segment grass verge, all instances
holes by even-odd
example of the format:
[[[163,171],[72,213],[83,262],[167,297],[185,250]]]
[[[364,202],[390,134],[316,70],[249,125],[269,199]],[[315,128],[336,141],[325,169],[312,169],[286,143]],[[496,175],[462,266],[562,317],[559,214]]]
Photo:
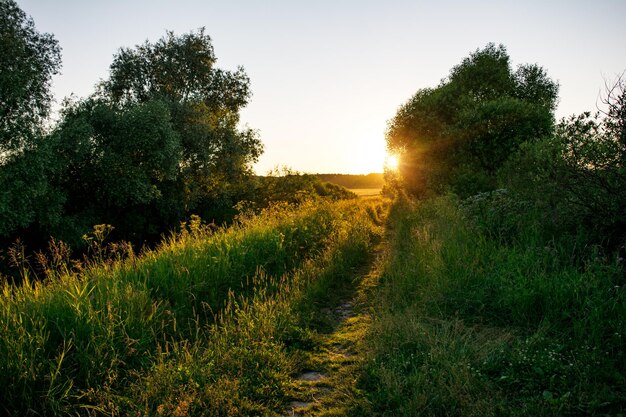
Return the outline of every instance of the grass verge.
[[[622,415],[626,408],[626,357],[625,353],[626,297],[623,266],[591,253],[584,260],[571,258],[572,249],[567,242],[552,242],[549,246],[534,244],[530,237],[505,245],[482,234],[461,211],[453,198],[444,197],[418,203],[398,202],[390,213],[392,232],[389,258],[381,277],[381,285],[375,292],[372,326],[366,338],[368,353],[361,370],[360,385],[367,397],[354,410],[354,415],[437,416],[541,415],[546,416],[577,415]]]

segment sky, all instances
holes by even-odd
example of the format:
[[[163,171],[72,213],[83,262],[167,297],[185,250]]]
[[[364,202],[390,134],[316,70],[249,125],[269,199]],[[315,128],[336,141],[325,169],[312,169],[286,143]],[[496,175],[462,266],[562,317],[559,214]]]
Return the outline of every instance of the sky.
[[[382,171],[385,158],[384,134],[388,120],[418,89],[435,86],[466,56],[490,42],[506,45],[513,64],[539,63],[560,85],[560,100],[556,118],[595,110],[606,81],[613,80],[626,69],[626,1],[622,0],[429,1],[415,0],[287,0],[283,1],[221,0],[17,0],[18,5],[33,18],[38,31],[52,33],[61,45],[63,65],[61,73],[53,79],[53,92],[58,103],[71,94],[82,98],[92,93],[97,82],[107,77],[110,63],[120,47],[132,47],[147,40],[155,42],[169,30],[181,34],[203,27],[211,37],[220,68],[230,70],[243,66],[251,81],[252,98],[241,114],[242,124],[257,130],[266,150],[254,168],[259,175],[277,167],[286,167],[300,172],[362,174]]]

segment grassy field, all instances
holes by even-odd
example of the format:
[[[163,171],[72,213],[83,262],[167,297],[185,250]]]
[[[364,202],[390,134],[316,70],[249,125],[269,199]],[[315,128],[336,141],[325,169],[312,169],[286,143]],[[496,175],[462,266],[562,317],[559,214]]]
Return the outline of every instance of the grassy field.
[[[51,259],[46,281],[4,286],[0,298],[0,415],[272,416],[291,414],[305,416],[428,416],[623,415],[626,405],[624,330],[626,326],[626,298],[623,266],[598,255],[579,258],[566,241],[538,246],[531,230],[515,241],[503,242],[483,234],[455,198],[442,197],[420,202],[398,200],[388,210],[388,202],[377,196],[335,203],[317,202],[294,207],[278,204],[258,215],[242,216],[232,227],[215,230],[195,219],[155,249],[139,255],[94,245],[94,261],[79,270],[71,269],[59,259]],[[309,383],[298,375],[322,374],[323,380]]]
[[[371,196],[380,195],[382,189],[380,188],[357,188],[355,189],[350,189],[348,190],[360,196]]]

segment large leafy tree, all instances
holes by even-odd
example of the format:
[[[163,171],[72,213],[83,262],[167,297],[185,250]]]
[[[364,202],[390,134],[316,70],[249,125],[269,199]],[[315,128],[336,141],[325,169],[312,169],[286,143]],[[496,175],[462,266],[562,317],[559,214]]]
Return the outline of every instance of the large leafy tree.
[[[2,113],[13,117],[3,121],[0,148],[4,161],[0,169],[0,236],[10,237],[26,231],[42,240],[54,235],[72,243],[80,243],[80,236],[97,223],[114,224],[118,238],[130,239],[137,242],[157,237],[191,213],[197,213],[208,219],[226,219],[237,200],[251,185],[251,165],[261,153],[262,147],[255,130],[239,128],[239,111],[250,98],[249,81],[242,67],[232,72],[215,68],[216,60],[210,37],[202,30],[178,36],[169,31],[160,41],[122,49],[116,54],[110,69],[110,77],[101,83],[96,93],[86,99],[67,104],[55,129],[43,139],[42,122],[51,100],[47,89],[50,77],[58,67],[58,48],[51,36],[37,34],[32,24],[13,2],[2,2],[3,25],[10,28],[2,32],[3,51],[12,57],[21,52],[25,60],[2,61]],[[24,81],[28,74],[33,74],[29,82]]]
[[[50,138],[64,168],[51,181],[66,200],[65,216],[54,233],[70,241],[95,223],[109,223],[115,225],[117,237],[139,241],[156,237],[193,212],[209,219],[223,220],[249,185],[251,163],[261,154],[261,144],[254,130],[238,128],[239,112],[250,96],[249,81],[242,68],[232,72],[218,69],[210,37],[202,30],[178,36],[171,32],[155,43],[146,42],[133,48],[123,48],[114,56],[109,78],[101,83],[95,95],[67,106],[61,122]]]
[[[181,140],[182,157],[178,166],[177,185],[171,189],[177,191],[176,199],[183,202],[185,211],[199,211],[209,215],[218,208],[230,208],[238,195],[247,186],[251,165],[262,153],[262,145],[255,132],[249,129],[238,129],[239,112],[250,98],[249,79],[241,67],[233,72],[215,68],[216,60],[210,37],[202,29],[178,37],[171,32],[155,43],[146,42],[131,49],[120,49],[111,66],[110,78],[101,84],[101,97],[116,106],[126,107],[157,100],[166,104],[171,115],[172,123]]]
[[[516,71],[512,70],[509,57],[504,47],[490,44],[481,50],[477,50],[450,71],[450,75],[437,88],[420,90],[401,108],[389,124],[386,137],[389,150],[402,154],[401,173],[402,183],[406,190],[415,195],[452,190],[462,195],[468,195],[496,187],[496,172],[524,141],[539,138],[551,132],[554,122],[554,114],[559,86],[548,77],[543,69],[536,65],[522,65]]]

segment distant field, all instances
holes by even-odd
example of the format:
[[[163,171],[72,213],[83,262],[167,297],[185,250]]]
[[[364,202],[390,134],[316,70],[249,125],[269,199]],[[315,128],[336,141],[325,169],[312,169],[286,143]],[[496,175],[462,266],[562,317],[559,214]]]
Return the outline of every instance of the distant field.
[[[383,173],[371,173],[366,175],[336,174],[316,174],[317,177],[324,181],[336,184],[344,187],[350,189],[382,188],[384,181]]]
[[[348,189],[352,192],[360,196],[366,196],[379,195],[382,189],[383,188],[356,188],[352,189]]]

